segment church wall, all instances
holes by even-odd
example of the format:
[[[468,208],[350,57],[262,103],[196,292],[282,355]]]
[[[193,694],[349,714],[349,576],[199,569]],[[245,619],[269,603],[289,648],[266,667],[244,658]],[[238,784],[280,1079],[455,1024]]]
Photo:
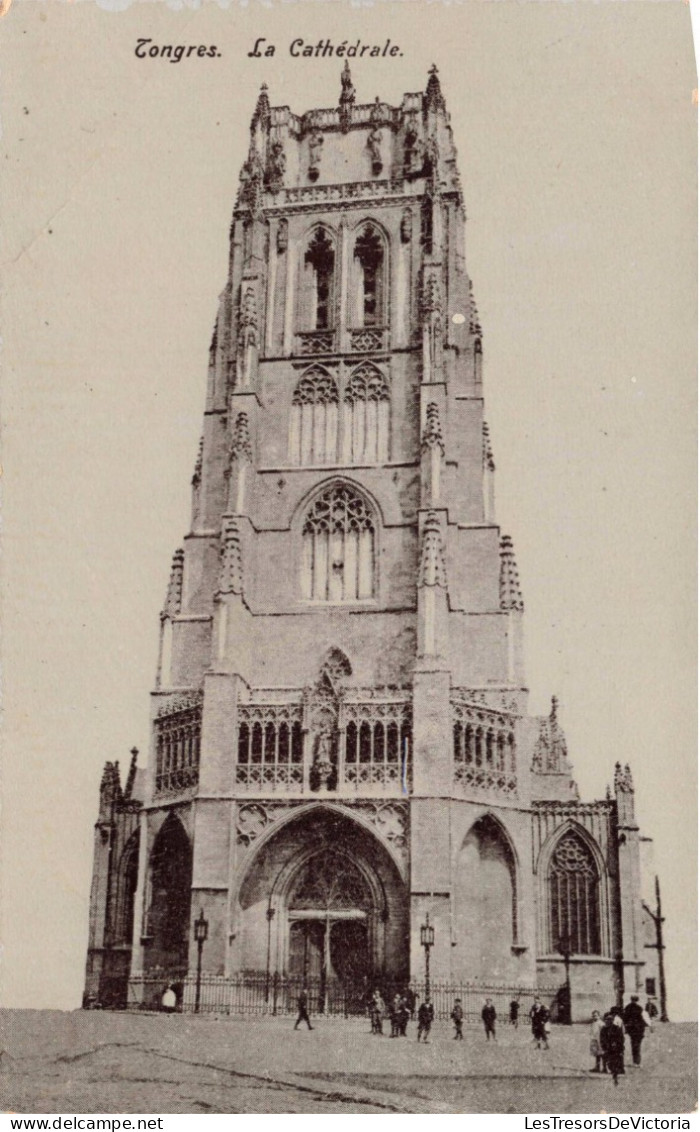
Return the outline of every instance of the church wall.
[[[199,687],[204,673],[210,667],[211,645],[211,618],[203,620],[192,620],[186,617],[173,619],[173,649],[170,687]],[[169,686],[164,679],[164,687]]]
[[[462,687],[478,687],[492,682],[508,684],[507,649],[507,615],[500,612],[479,616],[457,612],[450,614],[449,621],[451,667],[454,686]]]
[[[463,609],[471,613],[489,613],[500,610],[499,583],[499,530],[496,526],[467,528],[450,525],[448,529],[447,563],[450,586],[451,609]]]
[[[409,613],[366,613],[360,616],[339,609],[298,615],[281,615],[274,618],[253,618],[249,659],[249,681],[252,685],[298,687],[311,683],[317,678],[320,661],[330,648],[341,647],[353,666],[353,681],[370,684],[378,682],[387,683],[406,683],[410,678],[411,647],[415,648],[412,632],[416,616]]]

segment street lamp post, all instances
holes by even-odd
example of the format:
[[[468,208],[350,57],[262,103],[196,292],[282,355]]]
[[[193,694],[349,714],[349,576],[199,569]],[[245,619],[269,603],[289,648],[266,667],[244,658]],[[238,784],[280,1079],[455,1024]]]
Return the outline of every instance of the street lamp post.
[[[425,950],[425,996],[426,1002],[430,1002],[430,950],[434,944],[434,928],[430,923],[429,913],[426,913],[426,919],[425,924],[421,925],[420,932],[420,940],[421,944]]]
[[[202,952],[204,943],[207,939],[209,923],[205,918],[203,910],[201,908],[199,917],[194,921],[194,936],[198,949],[195,1004],[194,1011],[198,1014],[200,1007],[201,978],[202,970]]]
[[[572,953],[570,940],[568,934],[560,938],[558,946],[558,951],[562,955],[565,966],[565,992],[566,996],[565,1007],[565,1015],[564,1022],[568,1025],[572,1025],[572,1013],[570,973],[570,961]]]

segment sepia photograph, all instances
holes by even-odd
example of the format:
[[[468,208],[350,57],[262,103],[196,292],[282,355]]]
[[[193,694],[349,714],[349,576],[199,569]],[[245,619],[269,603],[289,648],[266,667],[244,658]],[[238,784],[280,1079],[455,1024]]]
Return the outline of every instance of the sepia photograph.
[[[685,3],[404,2],[174,7],[14,0],[2,19],[4,234],[2,1009],[0,1013],[0,1110],[5,1113],[258,1114],[660,1113],[687,1129],[697,1104],[696,374],[697,370],[697,83],[689,7]]]

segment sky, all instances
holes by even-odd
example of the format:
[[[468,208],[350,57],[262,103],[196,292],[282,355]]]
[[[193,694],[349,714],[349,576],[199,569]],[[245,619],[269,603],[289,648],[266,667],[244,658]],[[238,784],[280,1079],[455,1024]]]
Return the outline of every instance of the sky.
[[[93,832],[102,764],[148,746],[148,695],[154,680],[160,611],[172,556],[188,527],[191,476],[200,434],[209,341],[227,265],[227,235],[251,115],[261,82],[268,82],[271,103],[303,110],[337,104],[342,60],[293,60],[287,49],[292,38],[396,42],[401,56],[352,64],[358,100],[399,102],[404,91],[424,89],[429,64],[437,63],[453,125],[467,209],[467,261],[484,329],[485,396],[496,464],[497,520],[514,541],[526,607],[526,649],[532,712],[545,712],[554,693],[583,799],[603,797],[616,761],[631,762],[642,831],[653,839],[665,906],[670,1013],[675,1019],[695,1016],[696,780],[695,532],[696,208],[695,75],[688,7],[679,3],[462,4],[290,5],[176,11],[154,2],[108,13],[89,3],[62,5],[16,0],[3,26],[3,168],[11,215],[4,235],[3,558],[4,691],[2,1001],[7,1005],[72,1009],[80,1004],[86,949]],[[139,37],[161,44],[216,44],[219,55],[176,62],[136,58]],[[278,47],[273,58],[248,58],[260,35]]]

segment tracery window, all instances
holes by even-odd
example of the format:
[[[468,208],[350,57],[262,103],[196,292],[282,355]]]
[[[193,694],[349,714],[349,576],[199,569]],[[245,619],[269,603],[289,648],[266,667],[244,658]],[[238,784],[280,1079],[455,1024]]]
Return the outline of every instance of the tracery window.
[[[309,509],[303,527],[302,540],[301,590],[304,598],[308,600],[335,602],[371,599],[374,593],[375,528],[372,515],[366,501],[348,485],[336,484],[319,495]]]
[[[354,266],[356,290],[355,301],[355,324],[362,327],[373,327],[383,325],[385,321],[384,312],[384,288],[385,266],[384,246],[382,238],[373,226],[368,224],[362,231],[355,244],[354,253]]]
[[[350,464],[386,462],[389,458],[389,419],[390,397],[387,381],[377,367],[369,363],[365,363],[354,371],[347,385],[344,398],[343,463]]]
[[[309,294],[308,327],[313,330],[325,330],[332,326],[333,281],[335,266],[335,251],[328,233],[322,228],[317,228],[308,246],[304,260]]]
[[[343,854],[325,850],[314,855],[303,865],[295,879],[288,903],[290,909],[331,911],[353,909],[369,909],[373,903],[368,884],[357,866]]]
[[[303,374],[297,385],[292,398],[289,432],[289,454],[291,463],[304,466],[335,463],[337,458],[338,408],[339,397],[336,383],[329,373],[320,366],[314,366]]]
[[[239,705],[239,717],[236,780],[241,785],[284,789],[302,785],[303,738],[300,715],[300,709],[293,705]]]
[[[599,874],[593,855],[581,837],[572,832],[562,837],[553,854],[549,868],[548,881],[550,908],[550,948],[555,952],[562,941],[567,941],[573,954],[600,954]]]

